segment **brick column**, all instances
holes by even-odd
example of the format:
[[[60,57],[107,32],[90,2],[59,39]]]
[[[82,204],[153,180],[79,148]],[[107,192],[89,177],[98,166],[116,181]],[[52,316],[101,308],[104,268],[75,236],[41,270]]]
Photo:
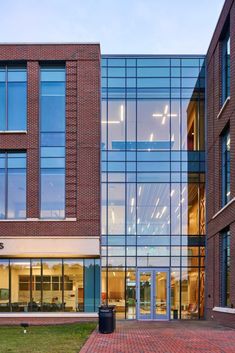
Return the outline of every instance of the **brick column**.
[[[77,192],[77,216],[82,225],[82,229],[85,235],[95,235],[100,234],[100,147],[100,74],[99,76],[100,69],[99,60],[86,60],[82,59],[78,61],[78,75],[77,79],[78,91],[78,123],[77,134],[78,138],[77,149],[78,156],[77,171],[78,175]]]
[[[76,197],[77,169],[76,162],[77,164],[77,61],[67,61],[66,64],[66,209],[65,211],[66,217],[76,218]]]
[[[40,190],[39,179],[39,66],[38,62],[34,61],[29,61],[27,65],[27,80],[28,84],[27,89],[27,134],[28,138],[27,151],[27,218],[37,218],[40,216],[39,203],[39,194]]]

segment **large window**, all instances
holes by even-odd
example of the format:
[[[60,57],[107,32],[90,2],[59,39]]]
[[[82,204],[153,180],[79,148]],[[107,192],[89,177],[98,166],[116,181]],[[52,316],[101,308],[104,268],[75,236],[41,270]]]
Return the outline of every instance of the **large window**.
[[[19,131],[26,130],[27,102],[27,76],[25,67],[9,66],[1,66],[0,69],[0,131]]]
[[[9,153],[5,152],[0,154],[0,219],[19,219],[26,218],[26,153]]]
[[[223,134],[221,137],[222,153],[222,159],[221,157],[222,165],[222,207],[230,201],[230,132],[228,128]]]
[[[0,312],[42,312],[55,312],[59,311],[74,312],[93,312],[97,311],[100,301],[100,261],[97,259],[6,259],[0,259]]]
[[[41,67],[41,98],[40,103],[41,119],[40,121],[41,139],[41,218],[52,219],[65,218],[65,67]]]
[[[222,259],[221,268],[222,266],[221,275],[221,302],[222,306],[229,307],[231,306],[230,289],[230,233],[229,229],[228,229],[221,233],[221,261]]]
[[[229,97],[230,95],[230,35],[228,32],[227,34],[222,42],[222,104],[224,103],[228,96]]]

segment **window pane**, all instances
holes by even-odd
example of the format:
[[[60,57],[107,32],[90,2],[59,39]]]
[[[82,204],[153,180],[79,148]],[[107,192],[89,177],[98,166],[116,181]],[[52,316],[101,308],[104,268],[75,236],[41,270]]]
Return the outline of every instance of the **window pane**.
[[[108,272],[108,304],[117,306],[116,307],[117,317],[120,318],[124,318],[125,316],[125,270],[111,269]]]
[[[26,100],[26,93],[27,87],[26,83],[22,82],[9,82],[8,85],[8,130],[26,130],[26,119],[27,114],[26,112],[27,110],[26,105],[27,107]]]
[[[64,170],[50,169],[42,169],[41,172],[41,218],[47,218],[51,219],[56,218],[65,218],[65,174]]]
[[[153,149],[157,149],[161,150],[170,149],[171,145],[170,138],[170,127],[169,129],[170,118],[169,101],[158,100],[154,101],[150,100],[151,101],[138,101],[137,129],[138,133],[137,137],[139,142],[144,142],[145,144],[142,149],[146,149],[150,150]]]
[[[9,261],[7,260],[1,259],[0,262],[0,312],[8,312],[10,311],[9,304],[9,294],[10,296],[9,289]]]
[[[142,190],[139,196],[138,192],[137,209],[137,234],[139,235],[146,234],[150,235],[163,234],[169,234],[170,230],[170,213],[169,215],[170,207],[170,184],[138,184],[138,188],[141,186]]]
[[[64,131],[65,127],[65,84],[62,82],[43,82],[41,85],[41,131]]]
[[[11,304],[13,312],[26,312],[30,310],[28,305],[30,301],[30,261],[25,259],[23,260],[11,260]]]
[[[6,182],[5,169],[0,168],[0,219],[4,219],[6,215],[5,212],[5,205],[6,197],[5,199],[6,193],[5,194],[6,187],[5,189]],[[2,159],[0,157],[0,164]],[[2,161],[5,162],[5,160]]]
[[[26,218],[26,170],[24,169],[8,169],[8,193],[7,195],[8,199],[8,203],[7,218],[10,219],[15,219]]]
[[[62,300],[62,260],[43,260],[42,264],[43,266],[43,292],[42,311],[51,312],[60,311],[63,309]]]
[[[83,260],[64,260],[64,310],[71,312],[84,312],[84,294],[83,271]]]
[[[124,234],[125,230],[125,185],[123,184],[109,184],[108,187],[108,233],[111,234]]]
[[[181,293],[181,304],[182,308],[181,313],[181,317],[184,319],[198,319],[199,315],[199,305],[198,296],[199,282],[198,269],[193,269],[189,268],[187,269],[183,269],[182,272]]]
[[[92,259],[85,259],[85,265],[84,269],[85,273],[85,277],[84,296],[84,311],[87,312],[94,312],[95,310],[95,302],[94,298],[95,290],[95,275],[94,260]]]
[[[0,82],[0,130],[6,130],[6,86],[5,82]]]
[[[116,149],[125,149],[125,103],[122,101],[109,101],[108,106],[108,148],[109,150]]]

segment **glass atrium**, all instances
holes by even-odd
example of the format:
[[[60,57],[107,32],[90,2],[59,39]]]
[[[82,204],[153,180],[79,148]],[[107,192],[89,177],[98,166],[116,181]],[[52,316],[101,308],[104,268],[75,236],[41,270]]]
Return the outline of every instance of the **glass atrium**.
[[[102,63],[102,283],[101,296],[103,302],[116,305],[118,318],[160,319],[179,318],[183,319],[202,318],[204,313],[205,222],[205,180],[204,125],[205,72],[203,56],[190,57],[186,56],[102,56]]]

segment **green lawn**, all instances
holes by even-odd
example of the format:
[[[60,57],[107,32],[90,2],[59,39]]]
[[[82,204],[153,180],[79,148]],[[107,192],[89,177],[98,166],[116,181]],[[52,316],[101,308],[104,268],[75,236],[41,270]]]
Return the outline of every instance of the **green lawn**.
[[[96,323],[91,322],[89,323],[81,323],[65,325],[45,326],[30,326],[27,330],[26,334],[23,333],[23,329],[19,326],[0,326],[0,353],[78,353],[84,343],[96,326]]]

